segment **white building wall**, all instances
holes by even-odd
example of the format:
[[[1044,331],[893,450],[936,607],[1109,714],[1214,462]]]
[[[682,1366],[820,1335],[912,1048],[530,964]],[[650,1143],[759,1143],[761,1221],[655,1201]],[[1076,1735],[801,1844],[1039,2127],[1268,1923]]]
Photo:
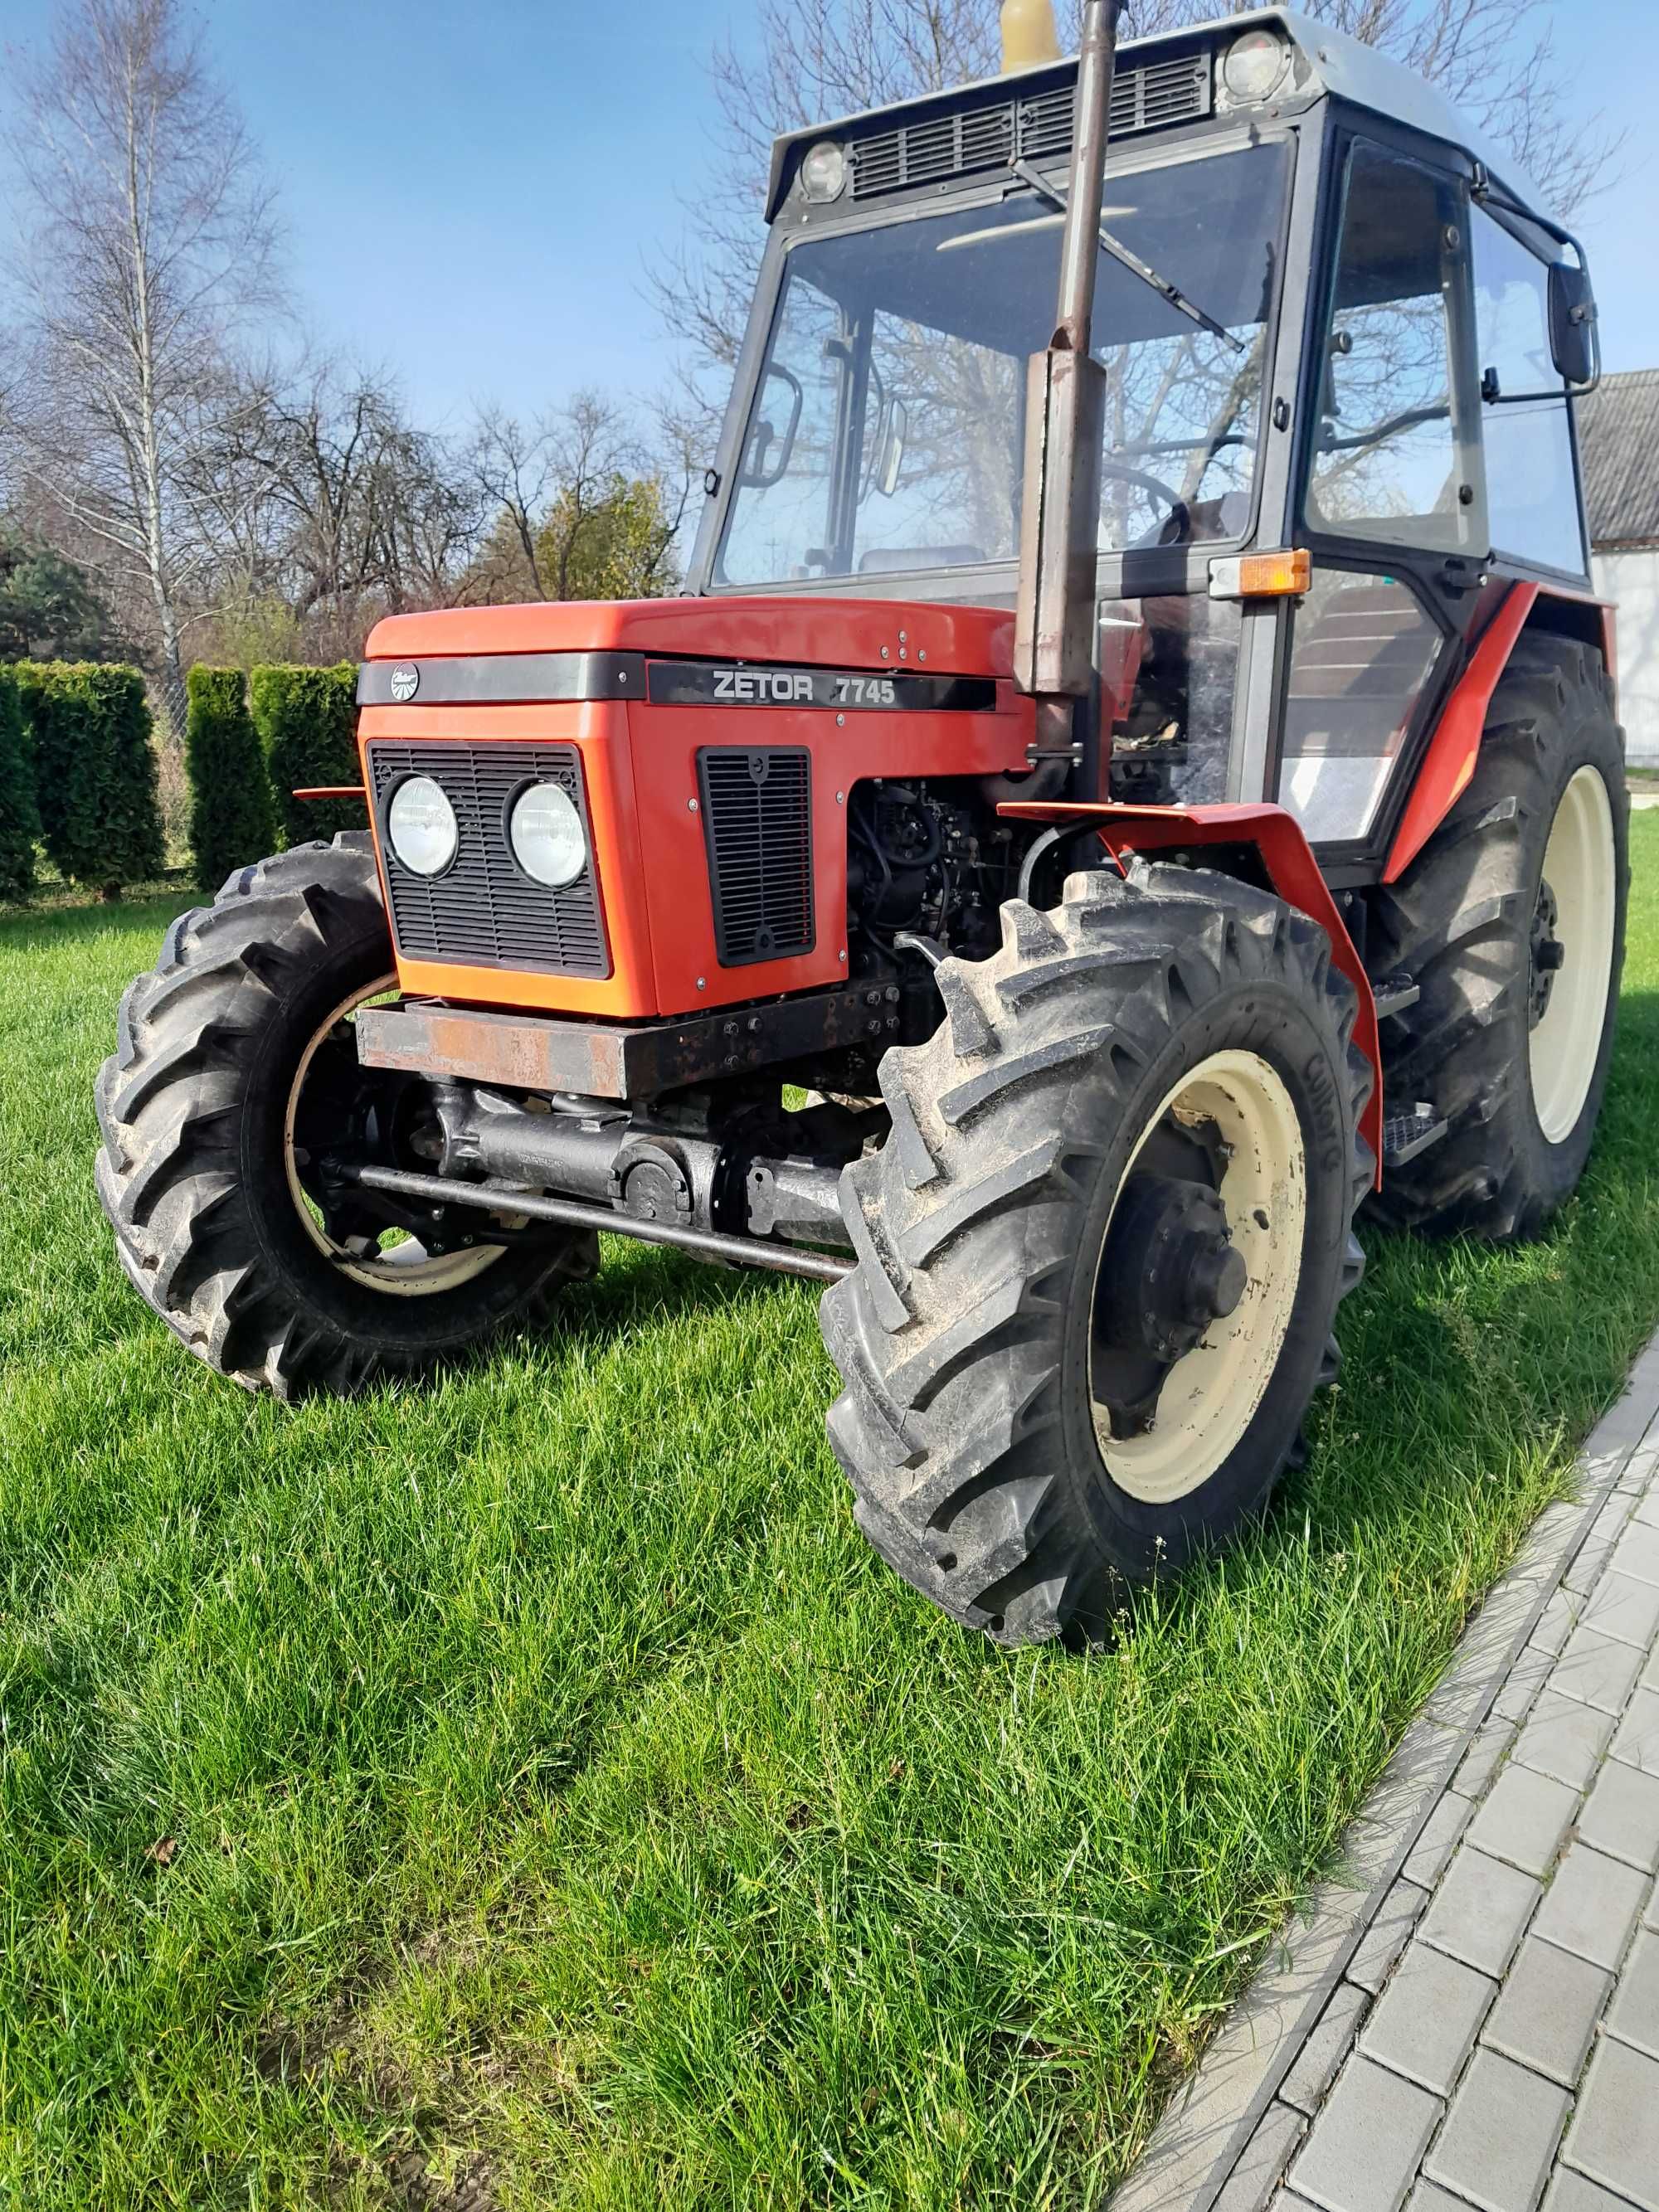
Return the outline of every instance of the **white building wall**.
[[[1599,554],[1593,560],[1593,572],[1599,595],[1616,602],[1620,717],[1626,731],[1628,762],[1659,768],[1659,548]]]

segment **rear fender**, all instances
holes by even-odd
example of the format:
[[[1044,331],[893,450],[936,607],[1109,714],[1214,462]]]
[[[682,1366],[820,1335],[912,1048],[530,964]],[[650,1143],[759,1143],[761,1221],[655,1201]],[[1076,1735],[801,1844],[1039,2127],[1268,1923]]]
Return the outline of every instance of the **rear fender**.
[[[1440,714],[1413,784],[1383,871],[1385,884],[1398,880],[1446,818],[1473,779],[1492,700],[1518,641],[1529,626],[1557,629],[1563,611],[1572,609],[1583,617],[1588,635],[1598,635],[1609,675],[1616,673],[1614,608],[1580,593],[1527,580],[1511,584],[1482,634]]]
[[[1358,1002],[1354,1037],[1373,1069],[1373,1086],[1361,1121],[1361,1133],[1373,1152],[1378,1187],[1382,1178],[1383,1114],[1382,1073],[1377,1018],[1373,990],[1345,922],[1300,825],[1286,810],[1269,803],[1216,805],[1188,808],[1058,803],[1003,804],[1000,817],[1073,829],[1093,827],[1112,857],[1121,862],[1127,854],[1212,845],[1249,845],[1256,848],[1269,884],[1286,903],[1320,924],[1331,941],[1334,965],[1355,988]]]

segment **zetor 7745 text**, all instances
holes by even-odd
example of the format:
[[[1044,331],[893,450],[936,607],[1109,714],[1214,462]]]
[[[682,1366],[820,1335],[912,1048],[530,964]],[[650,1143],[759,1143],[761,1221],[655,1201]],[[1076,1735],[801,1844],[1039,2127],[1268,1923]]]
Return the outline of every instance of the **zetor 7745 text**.
[[[1574,403],[1600,371],[1586,261],[1524,177],[1427,87],[1362,45],[1275,9],[1118,47],[1115,0],[1089,0],[1079,58],[1062,60],[1032,0],[1011,0],[1002,77],[781,139],[769,185],[769,239],[685,597],[644,605],[541,604],[388,619],[370,637],[358,696],[367,830],[250,866],[169,932],[156,969],[131,986],[100,1086],[100,1189],[132,1283],[191,1350],[238,1382],[284,1396],[418,1372],[501,1328],[578,1308],[605,1232],[817,1280],[840,1390],[827,1419],[864,1532],[896,1571],[961,1622],[1012,1643],[1048,1638],[1237,1528],[1297,1456],[1309,1401],[1335,1370],[1333,1320],[1362,1271],[1354,1217],[1504,1240],[1534,1235],[1579,1182],[1603,1100],[1625,934],[1627,811],[1609,614],[1589,587]]]

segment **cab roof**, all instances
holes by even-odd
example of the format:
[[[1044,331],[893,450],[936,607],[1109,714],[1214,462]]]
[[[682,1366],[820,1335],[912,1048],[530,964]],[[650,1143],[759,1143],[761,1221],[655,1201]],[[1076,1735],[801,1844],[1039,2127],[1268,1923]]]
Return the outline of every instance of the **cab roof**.
[[[1370,45],[1289,9],[1273,7],[1216,19],[1166,33],[1124,41],[1119,50],[1119,71],[1155,66],[1163,58],[1214,52],[1250,28],[1276,28],[1292,47],[1295,58],[1291,81],[1271,106],[1306,104],[1328,95],[1395,120],[1464,151],[1482,163],[1519,203],[1538,216],[1550,216],[1548,200],[1509,153],[1496,146],[1436,87]],[[999,94],[1022,104],[1075,85],[1077,62],[1075,58],[973,83],[786,134],[775,142],[767,204],[768,222],[778,215],[804,150],[824,137],[843,137],[855,143],[886,130],[992,105]]]

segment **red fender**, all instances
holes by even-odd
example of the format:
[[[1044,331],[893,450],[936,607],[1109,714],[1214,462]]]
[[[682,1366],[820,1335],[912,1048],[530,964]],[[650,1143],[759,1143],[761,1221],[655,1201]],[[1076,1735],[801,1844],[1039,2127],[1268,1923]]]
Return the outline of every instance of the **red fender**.
[[[1606,664],[1610,674],[1616,669],[1614,610],[1605,603],[1532,581],[1518,581],[1510,586],[1476,646],[1468,664],[1443,708],[1413,788],[1382,876],[1384,883],[1396,882],[1438,828],[1473,779],[1492,699],[1519,639],[1542,595],[1596,606],[1601,614]]]
[[[997,809],[1003,817],[1060,825],[1094,826],[1106,848],[1120,861],[1127,853],[1216,844],[1250,844],[1258,849],[1269,882],[1285,902],[1319,923],[1330,939],[1334,963],[1356,988],[1359,1001],[1354,1038],[1371,1065],[1374,1077],[1371,1095],[1361,1117],[1360,1133],[1374,1152],[1378,1187],[1382,1179],[1383,1113],[1382,1074],[1377,1018],[1371,986],[1334,899],[1298,822],[1284,808],[1269,803],[1215,805],[1187,809],[1114,804],[1006,803]]]

